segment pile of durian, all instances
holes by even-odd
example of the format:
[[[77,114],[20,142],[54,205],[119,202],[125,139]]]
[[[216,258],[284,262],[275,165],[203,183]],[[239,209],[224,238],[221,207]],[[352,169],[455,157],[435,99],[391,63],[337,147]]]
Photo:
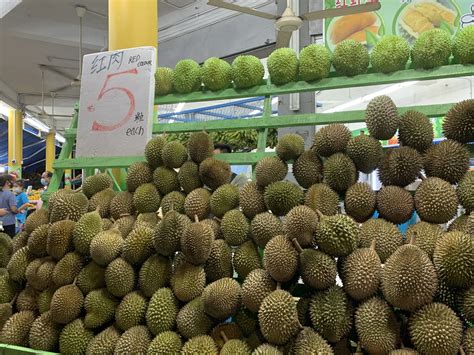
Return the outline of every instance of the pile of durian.
[[[474,171],[468,172],[469,154],[466,143],[474,141],[474,99],[454,104],[443,124],[446,140],[433,145],[433,126],[421,112],[409,111],[400,116],[389,96],[374,97],[366,109],[367,134],[351,137],[351,132],[342,124],[327,125],[316,132],[312,149],[304,151],[304,140],[296,134],[283,135],[276,148],[276,155],[262,159],[255,167],[255,179],[240,189],[232,183],[229,163],[213,158],[213,143],[206,131],[191,134],[187,146],[158,135],[147,144],[144,161],[129,166],[126,181],[127,191],[114,192],[111,179],[106,173],[87,177],[81,191],[59,190],[50,197],[48,209],[37,210],[26,220],[25,229],[12,240],[0,234],[0,342],[66,354],[363,354],[474,354]],[[359,174],[377,170],[383,186],[377,193],[367,183],[357,182]],[[402,234],[396,226],[411,218],[415,209],[421,220]],[[397,133],[402,146],[384,151],[379,141],[393,137]],[[287,180],[290,163],[297,184]],[[418,184],[414,193],[407,188]]]

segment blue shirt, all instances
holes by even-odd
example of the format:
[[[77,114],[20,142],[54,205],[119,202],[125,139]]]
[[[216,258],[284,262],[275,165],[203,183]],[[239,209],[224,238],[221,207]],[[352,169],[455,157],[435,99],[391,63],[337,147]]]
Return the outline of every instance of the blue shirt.
[[[16,203],[18,208],[19,208],[26,203],[30,202],[25,192],[22,192],[16,196]],[[19,213],[16,215],[16,219],[21,223],[25,223],[27,212],[26,214],[27,208],[23,213]]]
[[[8,191],[0,190],[0,209],[5,209],[10,212],[8,213],[4,216],[0,217],[0,220],[4,226],[15,225],[15,216],[11,211],[11,207],[14,206],[16,207],[16,199],[14,194],[10,191]]]

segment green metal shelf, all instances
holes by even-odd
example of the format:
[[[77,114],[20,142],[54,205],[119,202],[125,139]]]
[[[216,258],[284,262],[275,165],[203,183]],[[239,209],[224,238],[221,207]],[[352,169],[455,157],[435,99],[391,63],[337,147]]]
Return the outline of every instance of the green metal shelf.
[[[161,96],[155,98],[155,104],[159,105],[179,103],[198,102],[214,100],[223,100],[262,96],[272,96],[295,93],[357,87],[398,83],[408,81],[420,81],[459,77],[474,75],[474,65],[451,64],[429,70],[417,69],[408,69],[387,74],[379,73],[370,73],[358,75],[353,77],[341,76],[332,71],[329,77],[315,82],[309,83],[302,81],[294,82],[279,86],[262,82],[262,85],[244,90],[238,90],[231,88],[214,92],[206,90],[194,92],[189,94],[172,94]]]

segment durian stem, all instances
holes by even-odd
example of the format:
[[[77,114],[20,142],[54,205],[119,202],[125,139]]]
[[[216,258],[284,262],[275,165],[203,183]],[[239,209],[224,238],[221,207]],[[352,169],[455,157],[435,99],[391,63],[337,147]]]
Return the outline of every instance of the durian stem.
[[[220,334],[223,339],[225,342],[226,344],[228,341],[229,340],[224,331],[221,331]]]
[[[214,217],[214,221],[215,220],[220,223],[222,222],[222,219],[218,218],[219,217]]]
[[[303,250],[298,241],[296,238],[293,238],[292,241],[295,247],[300,254],[301,252],[302,254]]]
[[[12,308],[15,303],[17,298],[18,298],[19,294],[20,293],[16,293],[10,302],[10,306],[11,304]]]
[[[130,214],[126,213],[122,214],[120,214],[120,218],[130,216]]]
[[[277,282],[276,289],[279,290],[281,289],[281,283],[279,282]]]
[[[316,212],[319,218],[320,221],[324,216],[320,210],[316,210]]]
[[[100,206],[97,206],[95,210],[95,212],[99,213],[100,209]]]
[[[300,323],[299,318],[297,323],[300,330],[303,330],[304,328],[304,326]]]
[[[199,223],[199,219],[197,215],[194,215],[194,217],[195,223]]]
[[[461,355],[465,355],[465,353],[463,347],[461,346],[459,350],[460,354]]]
[[[371,243],[370,248],[371,250],[375,250],[376,244],[376,239],[374,238]]]
[[[412,245],[414,245],[416,241],[416,231],[413,231],[413,235],[410,238],[409,244]]]
[[[174,202],[171,202],[170,211],[174,211]]]

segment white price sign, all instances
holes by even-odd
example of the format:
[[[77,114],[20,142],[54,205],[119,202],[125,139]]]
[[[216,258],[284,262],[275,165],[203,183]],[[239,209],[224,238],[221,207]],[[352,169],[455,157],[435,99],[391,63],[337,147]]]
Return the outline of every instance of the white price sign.
[[[81,82],[79,115],[77,137],[77,157],[95,157],[128,156],[142,155],[147,142],[151,137],[153,112],[156,63],[156,47],[139,47],[128,49],[98,53],[84,56]]]

